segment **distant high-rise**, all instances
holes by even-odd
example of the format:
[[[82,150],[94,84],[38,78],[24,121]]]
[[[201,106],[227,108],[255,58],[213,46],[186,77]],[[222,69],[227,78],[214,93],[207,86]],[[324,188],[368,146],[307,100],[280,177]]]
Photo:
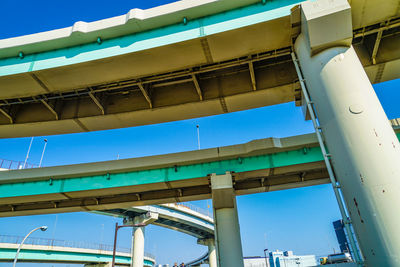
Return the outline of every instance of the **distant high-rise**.
[[[336,235],[339,245],[341,252],[350,252],[348,241],[347,237],[344,231],[344,225],[343,220],[338,220],[333,222],[333,225]]]

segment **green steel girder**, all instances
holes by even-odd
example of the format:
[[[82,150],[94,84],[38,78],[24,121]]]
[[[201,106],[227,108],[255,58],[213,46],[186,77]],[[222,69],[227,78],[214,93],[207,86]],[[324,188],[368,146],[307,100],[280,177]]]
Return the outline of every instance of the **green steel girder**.
[[[48,179],[39,181],[12,183],[0,184],[0,198],[28,196],[90,190],[93,190],[150,184],[156,183],[177,181],[181,180],[205,177],[213,173],[220,174],[230,171],[239,173],[286,166],[322,161],[323,158],[319,147],[306,147],[299,149],[269,154],[218,161],[181,166],[174,166],[148,170],[119,173],[114,173],[82,177],[67,178],[58,180]]]

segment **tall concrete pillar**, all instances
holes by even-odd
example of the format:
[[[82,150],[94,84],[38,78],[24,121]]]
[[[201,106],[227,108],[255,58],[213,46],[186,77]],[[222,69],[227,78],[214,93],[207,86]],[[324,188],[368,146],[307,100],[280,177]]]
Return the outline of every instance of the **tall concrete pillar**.
[[[236,203],[236,198],[233,187],[232,180],[232,176],[228,171],[226,174],[222,175],[211,174],[211,184],[213,204],[215,232],[216,239],[217,265],[219,267],[244,267],[240,231]]]
[[[352,32],[350,7],[346,0],[319,0],[315,2],[306,2],[301,4],[301,33],[295,44],[295,49],[308,90],[313,102],[325,139],[331,157],[331,161],[353,224],[365,262],[366,266],[400,266],[400,213],[398,208],[400,201],[400,145],[369,80],[351,44]]]
[[[216,251],[215,242],[213,239],[213,242],[208,244],[209,260],[209,266],[212,267],[217,267],[217,258]]]
[[[215,243],[215,239],[213,238],[210,238],[206,239],[200,239],[198,240],[198,244],[204,245],[208,247],[209,262],[209,266],[212,267],[217,267],[217,259]]]
[[[133,227],[132,232],[132,239],[131,254],[132,256],[131,261],[131,265],[134,267],[143,267],[144,261],[144,252],[145,232],[145,227]]]
[[[158,214],[153,212],[148,212],[142,215],[131,218],[127,218],[124,222],[125,225],[142,225],[137,227],[133,227],[132,234],[131,259],[131,267],[143,267],[144,263],[144,253],[145,231],[145,226],[157,220],[158,218]]]

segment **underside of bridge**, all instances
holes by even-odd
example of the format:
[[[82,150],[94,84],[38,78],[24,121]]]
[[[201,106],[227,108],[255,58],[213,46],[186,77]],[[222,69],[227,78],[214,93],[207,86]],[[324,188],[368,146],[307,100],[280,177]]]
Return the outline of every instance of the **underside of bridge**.
[[[0,217],[61,212],[101,210],[153,204],[179,202],[211,198],[210,177],[211,173],[223,173],[227,170],[233,171],[234,187],[237,195],[286,189],[328,183],[329,181],[325,165],[314,134],[278,139],[274,138],[257,140],[247,144],[141,158],[65,166],[9,171],[0,173]]]
[[[309,135],[278,139],[274,138],[259,140],[242,145],[136,159],[27,170],[0,172],[0,217],[59,212],[105,210],[116,212],[124,207],[212,198],[215,217],[215,241],[209,249],[215,251],[219,266],[243,267],[242,250],[236,200],[236,195],[293,188],[332,182],[352,248],[352,254],[359,265],[363,265],[349,225],[353,225],[366,266],[400,266],[398,225],[400,218],[389,206],[399,201],[399,138],[387,122],[387,118],[371,84],[400,77],[400,1],[338,0],[298,1],[210,0],[193,4],[183,1],[145,11],[131,10],[127,15],[91,23],[78,22],[72,27],[39,34],[0,41],[0,137],[14,137],[70,133],[144,125],[218,114],[283,103],[292,101],[308,110],[318,136]],[[144,240],[144,230],[137,226],[138,238]]]
[[[293,101],[300,105],[301,95],[298,80],[290,54],[293,50],[293,41],[300,32],[300,15],[294,1],[267,1],[265,5],[256,1],[244,1],[241,8],[226,11],[222,14],[199,15],[190,9],[179,10],[187,15],[188,23],[183,23],[177,17],[164,28],[141,31],[129,24],[116,27],[126,34],[110,36],[109,29],[77,33],[72,29],[73,34],[62,39],[65,44],[57,43],[57,39],[23,44],[36,36],[21,39],[0,40],[0,51],[3,56],[0,62],[0,137],[12,137],[55,134],[100,130],[158,123],[237,111]],[[397,1],[374,1],[352,0],[353,45],[372,83],[377,83],[399,77],[400,57],[400,15]],[[204,5],[208,13],[213,5],[227,5],[228,0]],[[144,19],[136,22],[139,26],[149,22]],[[172,15],[164,13],[158,19]],[[101,42],[96,43],[97,38],[102,35]]]

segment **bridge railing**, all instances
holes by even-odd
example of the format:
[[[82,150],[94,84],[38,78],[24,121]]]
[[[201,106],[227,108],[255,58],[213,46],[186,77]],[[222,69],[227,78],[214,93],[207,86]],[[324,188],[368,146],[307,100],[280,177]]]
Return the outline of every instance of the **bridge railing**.
[[[189,209],[211,218],[213,218],[213,214],[212,211],[206,210],[208,209],[201,208],[190,203],[185,203],[179,202],[181,203],[176,203],[175,205],[188,208]]]
[[[91,242],[83,241],[73,241],[53,239],[32,237],[28,237],[23,244],[32,245],[44,246],[53,247],[61,247],[76,248],[96,250],[103,251],[113,251],[113,245],[95,243]],[[20,244],[24,237],[19,236],[7,235],[0,235],[0,243],[15,244]],[[131,253],[131,249],[127,248],[117,247],[117,252],[127,253]],[[145,256],[150,258],[155,259],[155,256],[149,253],[145,252]]]
[[[17,161],[5,159],[0,159],[0,169],[14,170],[28,168],[37,168],[40,166],[37,164],[32,164],[27,162],[26,164],[23,162],[25,161]],[[23,165],[25,164],[25,166]]]

